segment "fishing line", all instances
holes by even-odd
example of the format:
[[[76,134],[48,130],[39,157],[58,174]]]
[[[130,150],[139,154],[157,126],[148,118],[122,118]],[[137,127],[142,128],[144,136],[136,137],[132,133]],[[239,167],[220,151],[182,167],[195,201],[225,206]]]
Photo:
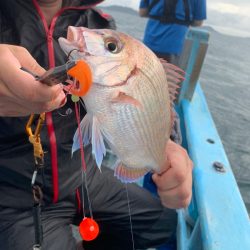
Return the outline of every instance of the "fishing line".
[[[92,205],[91,204],[90,198],[89,191],[88,187],[87,182],[86,172],[84,171],[83,170],[84,174],[85,188],[86,190],[88,202],[90,217],[93,219]]]
[[[80,106],[78,102],[75,102],[75,108],[76,116],[78,127],[79,142],[81,150],[80,149],[81,154],[82,168],[82,184],[84,180],[88,203],[90,216],[93,220],[93,215],[92,208],[90,200],[89,191],[87,183],[86,170],[86,165],[84,160],[84,156],[83,145],[82,136],[80,126]],[[84,202],[84,195],[83,184],[82,187],[82,191],[83,209],[83,216],[86,217],[85,214],[84,207],[85,209]]]
[[[80,103],[85,110],[86,110],[86,107],[84,102],[81,98],[79,99]]]
[[[134,240],[133,229],[132,220],[131,209],[129,199],[129,197],[127,183],[125,185],[127,198],[127,202],[129,214],[130,226],[131,237],[133,250],[135,250],[135,245]]]
[[[65,112],[65,114],[62,114],[59,110],[59,109],[56,110],[59,115],[63,117],[70,115],[72,113],[72,109],[68,108]],[[65,98],[68,98],[66,97],[70,94],[70,90],[73,86],[72,84],[68,89],[64,89],[65,93]],[[72,81],[69,79],[68,79],[68,80]]]
[[[82,183],[81,187],[82,195],[82,204],[83,218],[87,217],[86,216],[85,211],[85,202],[84,191],[84,187],[83,182],[84,176],[83,178],[84,172],[82,168],[81,171],[82,172],[81,175]],[[86,187],[86,182],[85,185]]]
[[[72,49],[71,52],[70,50],[67,56],[67,60],[65,61],[69,61],[69,59],[71,55],[72,52],[75,51],[79,52],[81,50],[76,49]]]
[[[86,173],[82,168],[82,174],[81,176],[82,180],[82,184],[84,179],[85,185],[81,185],[83,186],[81,187],[82,195],[82,202],[83,218],[87,217],[86,216],[85,209],[85,203],[84,186],[85,186],[86,191],[87,195],[88,204],[89,208],[89,213],[91,218],[93,219],[93,215],[92,208],[90,200],[89,192],[87,182]]]

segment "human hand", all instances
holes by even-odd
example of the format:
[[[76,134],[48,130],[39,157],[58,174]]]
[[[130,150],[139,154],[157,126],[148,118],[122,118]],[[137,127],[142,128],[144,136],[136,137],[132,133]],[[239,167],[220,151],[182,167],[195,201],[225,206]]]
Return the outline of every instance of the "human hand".
[[[193,164],[184,148],[170,140],[169,140],[167,144],[166,149],[167,161],[165,167],[166,170],[159,174],[155,173],[152,177],[153,180],[156,184],[161,201],[164,206],[169,208],[176,209],[186,207],[188,206],[191,200],[192,194],[192,172]]]
[[[34,113],[40,113],[53,110],[65,104],[66,100],[63,88],[60,84],[53,86],[48,86],[37,81],[36,81],[32,75],[20,69],[22,66],[37,75],[42,75],[45,71],[35,60],[25,48],[18,46],[9,45],[1,43],[0,48],[0,116],[25,116]]]

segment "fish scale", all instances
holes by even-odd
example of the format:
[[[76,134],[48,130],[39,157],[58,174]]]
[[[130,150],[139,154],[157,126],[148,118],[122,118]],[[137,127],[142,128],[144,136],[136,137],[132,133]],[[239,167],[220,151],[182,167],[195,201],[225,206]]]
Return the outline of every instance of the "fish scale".
[[[119,114],[114,116],[109,116],[110,111],[106,114],[110,117],[110,122],[107,126],[107,131],[113,124],[113,131],[110,133],[113,135],[115,147],[119,158],[129,167],[144,168],[146,165],[157,170],[163,162],[162,156],[164,152],[164,147],[166,143],[167,137],[163,136],[165,134],[158,131],[166,129],[167,119],[169,119],[167,115],[167,106],[165,103],[167,100],[166,95],[164,99],[164,107],[160,101],[162,99],[163,92],[158,86],[163,79],[159,79],[159,83],[153,84],[157,86],[152,89],[152,84],[141,78],[134,78],[128,82],[124,91],[129,93],[133,96],[137,96],[143,107],[139,108],[128,105],[119,108]],[[166,111],[161,113],[163,117],[158,117],[157,109],[163,109],[163,107]],[[148,99],[154,97],[154,101],[155,105],[150,105]],[[158,122],[157,125],[155,116],[159,118],[160,120],[165,119],[166,122]],[[168,91],[166,87],[164,91]],[[165,137],[163,140],[161,136]],[[136,157],[134,152],[138,155]],[[131,145],[128,148],[127,145]],[[105,128],[105,123],[103,125]]]

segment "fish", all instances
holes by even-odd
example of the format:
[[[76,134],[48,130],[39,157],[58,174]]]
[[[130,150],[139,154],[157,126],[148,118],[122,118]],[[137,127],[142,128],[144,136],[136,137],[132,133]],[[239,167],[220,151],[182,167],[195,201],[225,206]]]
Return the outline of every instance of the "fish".
[[[107,150],[106,144],[117,157],[114,167],[114,175],[124,183],[135,182],[150,171],[161,173],[166,162],[166,155],[165,150],[168,139],[169,140],[174,118],[173,111],[173,103],[179,84],[183,79],[182,71],[177,67],[159,58],[146,46],[142,42],[123,32],[107,29],[90,29],[83,27],[68,26],[67,38],[59,37],[59,44],[62,50],[69,56],[70,60],[84,60],[89,66],[92,73],[93,83],[87,94],[81,97],[84,102],[87,113],[82,120],[80,126],[82,138],[84,146],[92,143],[92,153],[99,169]],[[72,153],[80,148],[79,131],[77,130],[73,139]]]

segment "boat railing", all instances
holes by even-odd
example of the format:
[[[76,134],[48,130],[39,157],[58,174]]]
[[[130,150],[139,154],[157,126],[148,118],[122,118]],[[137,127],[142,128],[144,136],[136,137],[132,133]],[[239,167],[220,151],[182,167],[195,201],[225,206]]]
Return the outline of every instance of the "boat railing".
[[[187,35],[182,64],[181,67],[185,69],[186,73],[186,78],[182,86],[176,107],[181,119],[181,125],[183,136],[183,146],[187,148],[189,154],[194,164],[193,175],[193,197],[190,205],[186,210],[182,209],[178,211],[178,223],[177,238],[178,250],[246,250],[250,249],[250,223],[247,211],[240,193],[228,159],[207,104],[206,99],[199,83],[199,76],[208,46],[209,34],[206,30],[194,28],[191,28]]]
[[[204,62],[208,47],[208,43],[210,35],[210,33],[205,30],[196,28],[190,28],[185,40],[183,51],[181,55],[180,62],[180,66],[186,73],[185,80],[182,84],[181,90],[178,99],[179,103],[183,98],[187,99],[191,101],[197,82],[198,82],[202,67]]]

